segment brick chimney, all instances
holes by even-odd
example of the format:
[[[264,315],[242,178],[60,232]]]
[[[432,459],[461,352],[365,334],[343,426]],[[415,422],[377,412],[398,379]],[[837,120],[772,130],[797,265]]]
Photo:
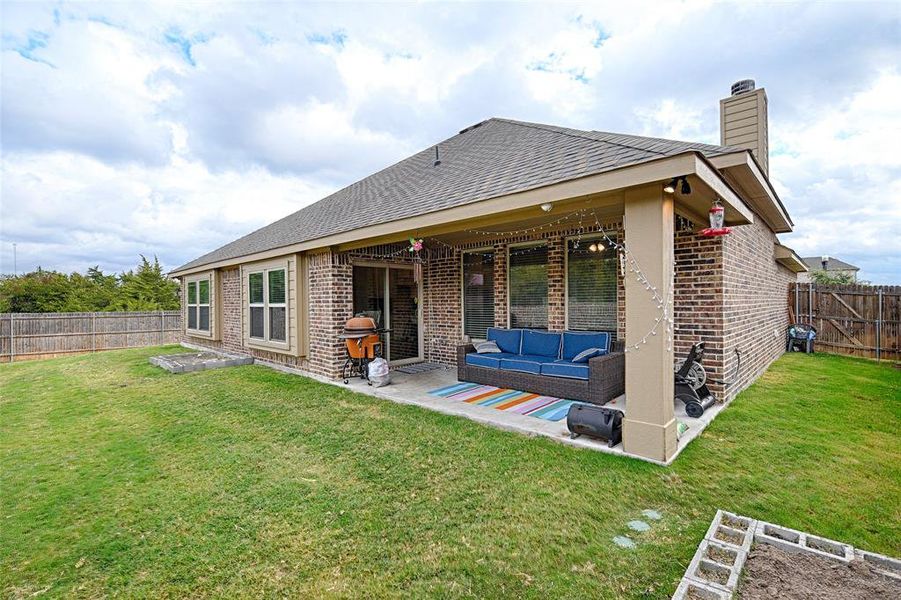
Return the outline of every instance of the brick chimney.
[[[720,100],[721,144],[741,147],[751,150],[764,172],[768,176],[768,134],[767,97],[764,88],[756,89],[754,80],[746,79],[734,83],[731,87],[731,96]]]

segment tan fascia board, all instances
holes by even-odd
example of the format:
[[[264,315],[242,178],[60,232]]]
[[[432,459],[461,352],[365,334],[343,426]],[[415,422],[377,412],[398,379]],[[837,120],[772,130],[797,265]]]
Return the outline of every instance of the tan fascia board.
[[[758,200],[764,198],[771,206],[777,217],[773,223],[773,219],[767,219],[768,223],[776,233],[787,233],[792,231],[794,224],[768,178],[764,173],[750,151],[745,150],[709,158],[710,163],[718,169],[725,169],[743,167],[749,171],[758,184],[759,195],[755,195],[753,199]]]
[[[455,222],[538,205],[544,203],[607,193],[626,188],[665,181],[678,176],[694,174],[721,196],[725,202],[752,223],[753,214],[726,182],[720,173],[695,150],[684,153],[643,162],[611,171],[578,178],[420,215],[373,225],[248,255],[214,262],[170,273],[173,278],[201,271],[243,264],[289,254],[366,241],[376,238],[389,239],[392,235],[402,239],[411,232]]]
[[[776,243],[774,247],[774,254],[776,261],[795,273],[806,272],[810,270],[797,254],[790,248],[779,243]]]

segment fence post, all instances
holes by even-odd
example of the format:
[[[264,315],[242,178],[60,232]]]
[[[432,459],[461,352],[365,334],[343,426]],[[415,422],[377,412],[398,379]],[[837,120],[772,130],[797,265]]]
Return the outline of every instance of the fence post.
[[[160,314],[160,334],[159,345],[163,345],[164,341],[164,316],[162,308],[159,312]]]
[[[15,321],[13,311],[10,314],[10,363],[14,362],[15,353],[14,346],[15,341],[14,330],[14,325]]]
[[[91,315],[91,349],[92,353],[96,352],[96,326],[95,322],[96,318],[96,312],[92,312]]]
[[[808,322],[812,325],[814,324],[813,311],[813,304],[812,304],[814,292],[814,284],[809,282],[808,287]]]
[[[876,359],[878,363],[881,359],[881,345],[882,341],[881,336],[882,307],[883,303],[883,290],[880,286],[877,291],[877,304],[876,327]]]
[[[794,310],[795,318],[795,322],[801,323],[800,307],[799,292],[799,284],[796,282],[793,284],[794,288],[795,312]]]

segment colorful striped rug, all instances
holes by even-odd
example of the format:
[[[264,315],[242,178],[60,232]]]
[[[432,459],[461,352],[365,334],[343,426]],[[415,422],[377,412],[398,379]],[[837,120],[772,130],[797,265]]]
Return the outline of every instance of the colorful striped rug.
[[[445,398],[449,400],[489,407],[552,421],[559,421],[566,417],[570,407],[576,401],[518,391],[471,383],[459,383],[434,390],[427,393],[434,396]]]

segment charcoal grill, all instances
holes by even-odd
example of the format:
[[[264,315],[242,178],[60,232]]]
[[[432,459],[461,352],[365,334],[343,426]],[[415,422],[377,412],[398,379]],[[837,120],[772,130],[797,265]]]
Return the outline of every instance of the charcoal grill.
[[[371,361],[383,356],[383,347],[380,334],[388,333],[390,330],[378,328],[375,319],[369,316],[358,315],[348,320],[345,324],[343,333],[338,336],[345,341],[346,360],[342,369],[342,380],[346,385],[351,377],[359,377],[364,380],[368,380],[368,366]]]

